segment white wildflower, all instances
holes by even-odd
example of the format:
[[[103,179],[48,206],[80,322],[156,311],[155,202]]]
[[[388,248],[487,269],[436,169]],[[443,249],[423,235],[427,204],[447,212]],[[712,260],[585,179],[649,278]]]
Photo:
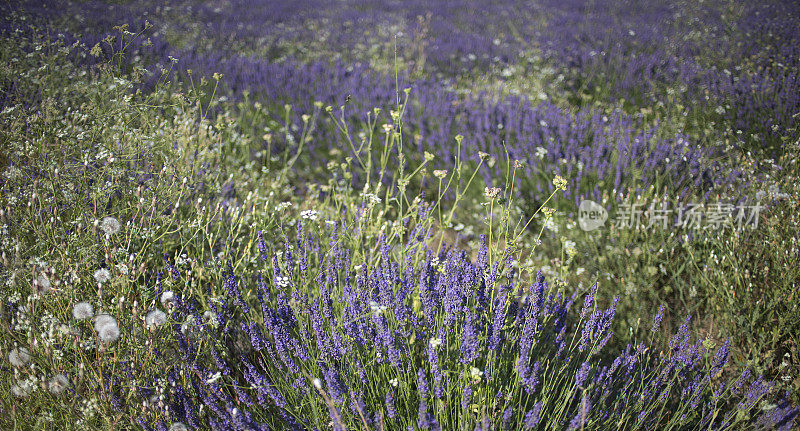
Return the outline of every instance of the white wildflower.
[[[389,382],[393,387],[397,387],[399,383],[398,379],[397,378],[393,378],[389,380]]]
[[[442,340],[439,338],[431,338],[429,341],[429,345],[434,349],[442,344]]]
[[[93,307],[90,303],[86,302],[80,302],[75,304],[72,311],[73,317],[77,320],[82,320],[93,317],[94,314]]]
[[[102,314],[95,317],[95,323],[94,327],[98,334],[99,339],[104,343],[110,343],[116,341],[120,335],[120,330],[116,320],[111,316],[107,314]]]
[[[539,159],[543,159],[547,154],[548,152],[545,148],[538,146],[537,148],[536,146],[535,154]]]
[[[322,388],[322,384],[320,379],[318,378],[314,378],[313,380],[313,384],[316,388],[321,390]]]
[[[170,426],[169,431],[188,431],[188,429],[186,425],[181,422],[175,422]]]
[[[275,281],[276,286],[280,288],[285,288],[289,286],[289,281],[288,277],[284,277],[278,276]]]
[[[207,380],[206,381],[207,384],[211,384],[214,383],[221,378],[221,372],[218,372],[213,374],[209,373],[209,376]]]
[[[577,253],[576,244],[575,242],[570,240],[567,240],[563,242],[564,245],[565,252],[569,258],[574,257]]]
[[[308,219],[313,221],[318,219],[318,212],[315,210],[305,210],[300,212],[300,214],[303,219]]]
[[[203,315],[203,317],[209,325],[210,325],[215,328],[218,327],[219,323],[214,313],[210,311],[205,311]]]

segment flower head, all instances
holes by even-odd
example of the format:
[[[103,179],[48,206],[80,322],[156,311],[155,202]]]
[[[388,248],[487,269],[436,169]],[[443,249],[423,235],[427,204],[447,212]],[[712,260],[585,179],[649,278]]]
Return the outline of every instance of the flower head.
[[[79,302],[73,306],[72,312],[73,316],[76,320],[82,320],[93,317],[94,313],[93,311],[93,307],[90,303],[86,302]]]
[[[169,303],[174,303],[175,299],[175,295],[173,291],[169,290],[162,292],[160,299],[160,303],[161,301],[162,305],[166,306],[166,303],[171,302]]]
[[[120,230],[121,226],[120,222],[116,218],[109,216],[103,218],[100,224],[100,229],[108,235],[112,235],[118,233]]]
[[[567,185],[567,181],[562,177],[560,175],[556,175],[554,179],[553,178],[553,183],[556,187],[557,189],[566,190]]]
[[[169,431],[188,431],[188,429],[186,425],[181,422],[175,422],[170,426]]]

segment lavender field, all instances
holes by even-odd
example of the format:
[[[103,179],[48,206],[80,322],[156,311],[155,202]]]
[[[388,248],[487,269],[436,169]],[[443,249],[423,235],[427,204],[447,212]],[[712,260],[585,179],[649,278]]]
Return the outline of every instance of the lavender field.
[[[0,430],[160,430],[800,430],[800,4],[791,1],[689,0],[495,0],[398,0],[10,1],[0,3]]]

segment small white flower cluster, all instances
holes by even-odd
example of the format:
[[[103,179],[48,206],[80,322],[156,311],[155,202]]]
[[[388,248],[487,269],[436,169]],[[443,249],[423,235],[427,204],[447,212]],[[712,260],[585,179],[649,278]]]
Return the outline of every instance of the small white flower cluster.
[[[387,306],[380,305],[376,302],[374,301],[370,301],[370,308],[372,312],[376,315],[379,315],[384,312],[388,309]]]
[[[203,314],[203,318],[205,319],[208,324],[214,328],[216,328],[219,326],[219,322],[217,318],[213,312],[211,311],[205,311]]]
[[[535,150],[535,155],[540,159],[542,159],[547,155],[548,151],[544,148],[540,146],[537,146]]]
[[[110,314],[100,314],[95,317],[94,327],[101,342],[108,344],[117,340],[120,335],[120,330],[117,322]]]
[[[570,259],[576,255],[577,255],[576,243],[573,241],[569,240],[565,240],[563,243],[565,252]]]
[[[285,288],[289,286],[289,281],[288,277],[285,277],[280,276],[276,277],[275,282],[276,287],[283,288]]]
[[[303,219],[306,219],[314,221],[318,219],[318,211],[314,210],[305,210],[300,212],[300,214]]]
[[[13,396],[18,398],[22,398],[26,397],[36,390],[38,386],[38,380],[35,375],[31,375],[24,380],[20,381],[13,385],[11,389]]]
[[[275,211],[278,212],[282,211],[287,208],[293,205],[292,204],[291,202],[281,202],[276,206]]]
[[[442,345],[442,340],[439,338],[434,338],[436,337],[429,339],[429,344],[431,347],[431,348],[435,349],[439,346]]]
[[[188,429],[186,425],[181,422],[175,422],[170,426],[169,431],[188,431]]]
[[[399,383],[398,379],[397,378],[393,378],[389,380],[390,385],[394,386],[392,387],[397,387]]]

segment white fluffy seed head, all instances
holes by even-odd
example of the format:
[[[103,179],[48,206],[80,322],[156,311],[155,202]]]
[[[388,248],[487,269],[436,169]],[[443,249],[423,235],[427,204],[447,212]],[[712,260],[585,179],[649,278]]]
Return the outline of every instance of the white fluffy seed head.
[[[116,341],[120,335],[120,331],[118,326],[114,320],[114,323],[107,323],[101,327],[98,331],[98,336],[100,340],[104,343],[110,343]]]
[[[175,296],[173,292],[169,290],[163,292],[160,298],[160,301],[165,307],[167,302],[174,302],[175,300]]]
[[[154,309],[148,313],[145,319],[145,325],[148,329],[153,330],[166,323],[167,318],[166,314],[162,311],[158,309]]]
[[[318,389],[322,389],[322,384],[320,379],[318,378],[314,378],[312,382],[314,386]]]
[[[49,292],[51,288],[51,284],[49,279],[46,274],[42,273],[43,274],[38,275],[34,281],[34,285],[36,289],[37,293],[42,294]]]
[[[102,327],[108,324],[118,325],[116,321],[111,315],[107,314],[100,314],[95,317],[94,326],[95,330],[99,332]]]
[[[94,276],[95,280],[99,283],[104,283],[111,279],[111,273],[105,268],[100,268],[94,272]]]
[[[188,431],[188,429],[186,425],[181,422],[175,422],[170,426],[169,431]]]
[[[52,394],[57,395],[62,393],[66,390],[69,385],[69,379],[63,374],[57,374],[51,378],[48,382],[48,391]]]
[[[30,394],[31,390],[29,386],[25,386],[18,384],[14,384],[12,387],[12,393],[15,397],[22,398],[26,397]]]
[[[100,223],[100,227],[106,234],[110,235],[118,233],[121,227],[120,222],[116,218],[109,216],[105,217]]]
[[[30,355],[28,349],[24,347],[20,347],[14,349],[10,351],[8,357],[9,361],[13,366],[18,368],[24,366],[30,359]]]
[[[94,315],[93,307],[90,303],[86,302],[80,302],[75,304],[72,311],[73,317],[77,320],[82,320],[90,318]]]

